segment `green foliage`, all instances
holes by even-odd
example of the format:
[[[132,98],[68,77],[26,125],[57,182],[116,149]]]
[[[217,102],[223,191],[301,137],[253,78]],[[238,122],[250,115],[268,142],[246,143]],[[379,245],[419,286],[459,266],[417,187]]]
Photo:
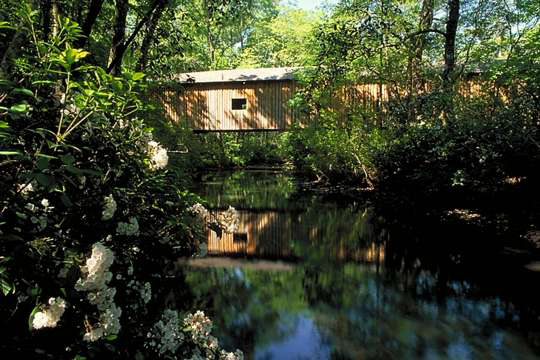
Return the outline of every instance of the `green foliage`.
[[[190,174],[194,175],[192,170],[201,171],[210,168],[225,169],[255,165],[282,165],[287,159],[287,152],[286,148],[288,133],[263,132],[243,133],[195,133],[183,123],[177,124],[170,122],[161,109],[154,104],[150,104],[144,114],[147,125],[152,126],[155,137],[171,151],[171,159],[173,166],[180,170],[189,169]]]
[[[451,81],[442,81],[440,64],[445,51],[442,33],[446,30],[436,18],[446,11],[437,2],[432,10],[435,18],[424,35],[420,30],[421,4],[408,2],[357,1],[341,1],[331,16],[316,27],[309,47],[313,54],[313,66],[304,70],[301,80],[303,84],[292,105],[305,116],[306,127],[298,127],[289,137],[288,152],[298,169],[327,181],[342,181],[427,198],[435,193],[470,192],[484,192],[505,189],[510,181],[537,179],[539,144],[538,121],[538,17],[531,2],[520,2],[509,5],[500,1],[484,2],[462,2],[457,48],[460,71],[453,72]],[[343,99],[344,90],[357,84],[370,84],[372,88],[383,89],[388,97],[380,97],[350,105]],[[469,69],[485,69],[483,73],[465,76]],[[506,16],[508,6],[512,7],[514,16]]]
[[[279,14],[268,21],[263,21],[256,23],[255,27],[241,53],[239,67],[270,67],[305,66],[309,61],[310,55],[310,49],[307,45],[310,36],[313,29],[317,24],[322,16],[322,12],[310,12],[298,9],[284,7],[280,9]]]
[[[19,349],[27,349],[27,356],[35,356],[34,349],[39,347],[56,358],[108,357],[123,351],[129,357],[155,353],[144,346],[147,332],[160,318],[163,307],[155,303],[178,285],[166,282],[166,266],[179,256],[192,254],[201,232],[200,223],[186,209],[198,199],[186,190],[187,180],[164,168],[167,158],[157,161],[150,147],[152,131],[138,115],[143,106],[138,97],[144,74],[127,72],[114,77],[99,67],[81,63],[91,54],[71,46],[81,32],[76,24],[66,19],[61,21],[58,33],[43,41],[36,31],[36,12],[25,6],[19,14],[16,34],[6,25],[2,30],[10,44],[15,36],[29,44],[14,58],[7,56],[13,70],[0,81],[0,185],[3,189],[0,201],[0,286],[2,330],[0,334],[10,345],[5,349],[8,357]],[[103,319],[101,311],[86,293],[75,288],[76,280],[85,276],[82,269],[93,245],[99,242],[113,251],[115,259],[110,271],[116,275],[110,278],[114,301],[123,311],[120,320],[122,332],[104,335],[104,341],[86,342],[82,336]],[[50,298],[61,298],[69,304],[56,329],[37,329],[33,322],[39,313],[43,315]],[[195,350],[197,346],[187,342],[182,351]],[[142,294],[147,283],[152,292]],[[31,331],[26,327],[29,320]]]

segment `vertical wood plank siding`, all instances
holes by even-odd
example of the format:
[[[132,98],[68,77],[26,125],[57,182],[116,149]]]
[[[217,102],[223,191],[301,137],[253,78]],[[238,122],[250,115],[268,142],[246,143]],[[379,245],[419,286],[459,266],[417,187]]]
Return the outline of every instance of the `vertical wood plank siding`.
[[[290,213],[274,211],[254,212],[238,210],[239,223],[235,234],[219,233],[211,229],[207,233],[208,255],[235,256],[245,256],[263,258],[293,258],[295,255],[291,246],[295,240],[304,239],[309,242],[309,246],[320,246],[324,241],[324,229],[311,226],[301,221],[294,220]],[[367,246],[356,246],[352,247],[336,238],[336,242],[328,253],[328,258],[367,262],[384,259],[385,249],[383,245],[373,243]]]
[[[288,104],[294,93],[295,84],[289,80],[282,81],[263,81],[240,83],[219,83],[187,84],[176,87],[156,87],[149,90],[150,97],[158,102],[163,109],[166,117],[174,123],[184,122],[191,128],[195,130],[255,130],[259,129],[282,130],[289,128],[293,122],[294,115]],[[245,98],[247,102],[247,108],[243,110],[232,110],[232,98]]]
[[[153,87],[149,89],[149,96],[161,106],[167,119],[175,123],[183,123],[194,130],[218,131],[223,130],[284,130],[289,128],[295,120],[295,114],[289,106],[289,102],[294,95],[297,88],[296,82],[291,80],[273,80],[267,81],[185,84],[172,87]],[[351,85],[339,89],[330,107],[339,113],[344,114],[355,108],[376,112],[383,111],[389,100],[402,96],[399,89],[389,86],[369,83]],[[458,89],[459,94],[466,97],[485,95],[489,93],[500,98],[503,102],[506,98],[504,90],[495,86],[491,86],[484,81],[474,79],[461,82]],[[232,110],[232,102],[233,98],[245,98],[247,102],[247,110]]]

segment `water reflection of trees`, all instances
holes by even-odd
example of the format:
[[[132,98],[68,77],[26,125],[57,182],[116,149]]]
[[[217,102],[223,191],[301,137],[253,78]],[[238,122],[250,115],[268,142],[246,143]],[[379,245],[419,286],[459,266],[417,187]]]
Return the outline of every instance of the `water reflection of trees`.
[[[333,358],[351,359],[364,358],[415,358],[437,354],[450,357],[491,358],[510,358],[520,353],[524,358],[533,355],[524,342],[502,328],[518,330],[532,338],[538,334],[539,297],[520,282],[524,280],[533,284],[539,281],[535,275],[504,262],[493,248],[487,247],[491,235],[473,227],[454,223],[425,225],[421,230],[407,222],[393,224],[369,210],[358,213],[352,208],[327,207],[292,213],[290,223],[303,229],[300,233],[292,231],[288,246],[297,261],[289,271],[260,271],[252,269],[211,269],[189,273],[188,280],[196,299],[214,298],[211,303],[196,305],[213,309],[221,334],[230,348],[239,347],[249,352],[264,345],[279,342],[294,332],[294,324],[287,326],[280,325],[284,318],[294,321],[295,315],[310,314],[326,342],[332,344]],[[355,256],[363,251],[365,255],[372,248],[379,249],[378,256]]]
[[[254,259],[265,258],[295,260],[287,271],[263,271],[247,267],[211,269],[189,272],[187,278],[197,307],[210,309],[216,319],[220,337],[229,349],[242,348],[251,357],[255,348],[278,342],[293,335],[298,316],[310,316],[323,336],[323,340],[332,346],[332,359],[449,357],[454,358],[535,358],[528,346],[535,343],[540,349],[540,297],[530,288],[540,280],[537,275],[524,269],[500,252],[504,243],[492,229],[469,223],[432,216],[421,216],[411,210],[388,215],[372,209],[358,211],[356,206],[339,206],[310,199],[298,199],[296,194],[288,190],[279,194],[280,184],[265,193],[265,182],[243,187],[242,181],[233,180],[233,196],[217,198],[221,205],[244,197],[243,224],[238,232],[247,235],[237,237],[237,247],[231,251],[214,251],[215,255],[235,255]],[[517,330],[529,340],[529,345],[513,334]],[[282,327],[283,320],[291,322]]]
[[[295,185],[291,177],[281,172],[269,170],[259,170],[261,171],[237,172],[226,172],[213,174],[204,179],[204,184],[198,192],[208,203],[210,208],[225,208],[232,206],[238,209],[278,209],[282,210],[303,207],[303,204],[299,204],[294,197],[295,189]]]

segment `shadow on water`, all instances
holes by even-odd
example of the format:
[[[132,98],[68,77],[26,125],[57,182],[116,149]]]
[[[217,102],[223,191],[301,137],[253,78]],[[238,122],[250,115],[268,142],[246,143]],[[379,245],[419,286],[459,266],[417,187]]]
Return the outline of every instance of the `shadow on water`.
[[[210,176],[199,193],[207,198],[214,211],[219,212],[229,204],[240,208],[240,223],[236,233],[219,237],[208,231],[209,257],[178,262],[188,266],[179,269],[189,286],[190,309],[202,308],[214,318],[216,333],[227,349],[241,348],[249,359],[537,359],[540,346],[540,297],[534,289],[540,278],[537,273],[525,269],[519,261],[503,253],[504,242],[487,227],[449,217],[445,219],[410,217],[405,211],[400,219],[388,219],[370,206],[337,201],[324,201],[312,196],[298,196],[293,178],[277,172],[239,172]]]

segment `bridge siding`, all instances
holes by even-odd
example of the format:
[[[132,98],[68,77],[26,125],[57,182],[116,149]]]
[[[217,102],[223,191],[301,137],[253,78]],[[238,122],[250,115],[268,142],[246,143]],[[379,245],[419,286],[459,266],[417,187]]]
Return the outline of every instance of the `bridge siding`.
[[[259,129],[282,130],[289,128],[293,121],[294,115],[288,104],[295,88],[294,82],[289,80],[282,80],[278,81],[261,81],[241,83],[216,83],[186,84],[181,87],[159,87],[150,89],[150,96],[162,106],[166,117],[171,121],[177,123],[184,122],[191,128],[195,130],[255,130]],[[247,98],[247,110],[232,110],[231,105],[233,98]]]
[[[294,113],[288,105],[298,86],[294,80],[268,80],[264,81],[182,84],[182,86],[156,87],[150,89],[149,94],[163,109],[167,119],[175,123],[183,123],[194,130],[212,131],[257,130],[283,130],[289,128],[295,119]],[[399,89],[385,85],[369,83],[345,86],[338,91],[331,106],[336,112],[344,114],[353,108],[360,107],[368,111],[378,111],[383,109],[388,100],[403,95]],[[490,92],[504,101],[506,97],[504,89],[493,85],[487,87],[485,81],[473,80],[461,81],[458,91],[462,96],[480,96]],[[246,110],[231,110],[232,98],[245,97],[248,104]]]

